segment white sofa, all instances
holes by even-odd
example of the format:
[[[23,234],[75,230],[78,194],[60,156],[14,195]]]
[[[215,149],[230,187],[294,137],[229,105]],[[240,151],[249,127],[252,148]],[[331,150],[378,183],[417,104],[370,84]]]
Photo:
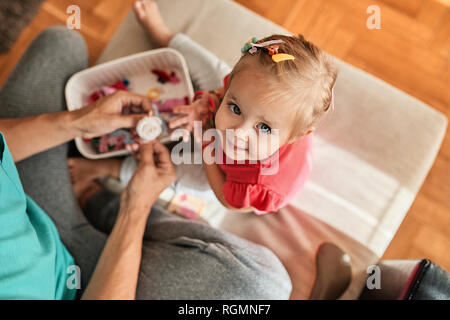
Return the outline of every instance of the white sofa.
[[[446,131],[447,118],[425,104],[382,81],[338,59],[340,71],[336,85],[335,111],[325,123],[318,128],[315,140],[314,166],[311,178],[289,207],[274,215],[262,217],[233,214],[228,215],[221,227],[224,229],[265,245],[272,249],[284,263],[294,283],[292,298],[306,298],[314,280],[314,252],[323,241],[332,241],[348,252],[352,260],[354,281],[342,298],[356,298],[364,284],[365,272],[368,265],[374,263],[385,251],[410,207],[429,170],[433,163]],[[288,34],[289,32],[230,0],[158,0],[159,8],[172,31],[186,34],[232,66],[238,60],[243,43],[254,36],[261,37],[276,33]],[[99,59],[99,63],[152,48],[150,41],[135,19],[134,14],[130,12]]]

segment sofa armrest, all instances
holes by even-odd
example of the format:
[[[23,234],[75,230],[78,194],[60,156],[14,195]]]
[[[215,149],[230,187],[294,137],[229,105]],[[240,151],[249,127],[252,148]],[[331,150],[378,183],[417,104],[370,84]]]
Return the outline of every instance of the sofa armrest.
[[[360,296],[361,300],[450,300],[450,273],[440,267],[427,259],[421,260],[386,260],[376,264],[379,268],[380,286],[377,288],[370,289],[366,286]],[[371,274],[374,277],[377,271]],[[373,278],[368,281],[372,283]]]

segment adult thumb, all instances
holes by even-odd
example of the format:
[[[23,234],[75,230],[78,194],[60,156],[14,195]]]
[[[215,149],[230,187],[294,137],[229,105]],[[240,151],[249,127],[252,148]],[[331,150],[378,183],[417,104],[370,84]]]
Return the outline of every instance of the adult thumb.
[[[130,114],[128,115],[119,115],[115,117],[114,121],[114,125],[117,129],[122,128],[135,128],[140,120],[149,115],[145,114]]]

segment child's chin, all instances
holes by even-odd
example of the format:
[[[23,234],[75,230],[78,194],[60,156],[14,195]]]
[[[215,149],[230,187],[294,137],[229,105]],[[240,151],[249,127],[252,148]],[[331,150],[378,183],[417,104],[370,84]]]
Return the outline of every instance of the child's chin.
[[[225,150],[225,153],[227,157],[235,161],[242,161],[249,160],[249,156],[248,151],[244,150],[237,150],[239,151],[231,150]]]
[[[254,154],[249,152],[249,150],[234,150],[230,147],[231,148],[226,148],[224,151],[227,157],[235,161],[259,161],[264,160],[270,157],[272,155],[268,154]]]

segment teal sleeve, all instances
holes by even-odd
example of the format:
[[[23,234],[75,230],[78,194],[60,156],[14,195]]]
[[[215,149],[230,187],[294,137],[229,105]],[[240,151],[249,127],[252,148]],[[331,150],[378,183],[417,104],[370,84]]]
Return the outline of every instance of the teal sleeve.
[[[0,133],[0,275],[0,299],[74,299],[77,291],[69,288],[66,284],[69,274],[66,270],[75,262],[59,238],[56,227],[46,213],[30,198],[25,194],[16,168],[2,134]]]

